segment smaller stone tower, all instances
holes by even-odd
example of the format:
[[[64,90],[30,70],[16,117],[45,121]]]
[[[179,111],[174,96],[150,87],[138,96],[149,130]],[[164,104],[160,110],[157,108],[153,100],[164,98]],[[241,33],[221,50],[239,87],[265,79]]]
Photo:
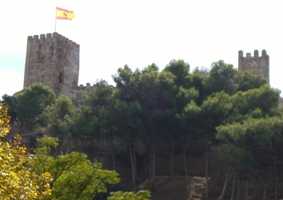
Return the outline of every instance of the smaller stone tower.
[[[245,58],[243,55],[243,51],[240,50],[238,53],[238,68],[239,70],[251,72],[252,74],[259,75],[265,78],[269,84],[269,57],[266,52],[266,50],[262,50],[262,54],[259,58],[259,54],[258,50],[256,50],[254,51],[254,55],[252,58],[251,53],[247,53]]]
[[[24,87],[27,87],[32,84],[38,82],[42,83],[50,87],[54,91],[57,96],[61,95],[65,95],[72,98],[73,94],[73,88],[77,87],[78,83],[79,71],[79,45],[65,37],[55,32],[53,34],[49,33],[45,35],[46,34],[41,34],[40,37],[37,35],[28,37],[27,42],[26,61],[25,66]]]

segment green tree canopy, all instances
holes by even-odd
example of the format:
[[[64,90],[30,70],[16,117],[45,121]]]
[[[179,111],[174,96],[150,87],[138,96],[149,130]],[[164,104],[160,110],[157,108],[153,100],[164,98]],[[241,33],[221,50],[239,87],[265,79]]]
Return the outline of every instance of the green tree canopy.
[[[11,117],[11,123],[18,129],[18,133],[22,134],[32,130],[39,124],[41,123],[40,115],[43,113],[47,106],[52,104],[55,100],[55,94],[51,88],[40,83],[36,83],[16,93],[12,96],[4,95],[3,100],[8,104],[9,110],[9,114]]]
[[[54,104],[49,105],[41,116],[42,125],[44,125],[47,127],[46,131],[50,134],[56,135],[65,134],[69,133],[72,125],[73,124],[73,120],[75,113],[74,106],[70,98],[64,95],[63,95],[61,96],[60,96],[56,99]]]

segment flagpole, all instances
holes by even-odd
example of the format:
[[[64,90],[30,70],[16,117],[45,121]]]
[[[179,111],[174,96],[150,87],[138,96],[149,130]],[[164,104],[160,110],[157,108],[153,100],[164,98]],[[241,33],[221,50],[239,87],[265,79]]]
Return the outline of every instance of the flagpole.
[[[56,32],[56,28],[57,20],[57,3],[56,1],[55,8],[55,27],[54,32]]]

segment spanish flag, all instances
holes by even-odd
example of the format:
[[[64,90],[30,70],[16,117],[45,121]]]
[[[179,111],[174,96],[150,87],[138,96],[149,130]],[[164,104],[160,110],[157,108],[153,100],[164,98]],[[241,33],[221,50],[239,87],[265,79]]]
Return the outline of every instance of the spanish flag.
[[[74,19],[75,15],[73,12],[74,11],[71,11],[64,9],[56,7],[56,19],[66,20],[70,20]]]

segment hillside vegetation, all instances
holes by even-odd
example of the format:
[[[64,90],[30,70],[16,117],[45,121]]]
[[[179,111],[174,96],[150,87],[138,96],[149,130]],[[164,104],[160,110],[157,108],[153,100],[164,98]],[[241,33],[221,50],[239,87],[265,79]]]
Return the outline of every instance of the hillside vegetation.
[[[172,60],[161,72],[154,63],[141,70],[132,70],[126,65],[118,70],[113,76],[116,86],[112,86],[103,80],[96,82],[95,86],[87,89],[83,96],[83,104],[76,110],[71,100],[65,96],[56,97],[51,89],[41,84],[37,83],[16,93],[12,96],[3,95],[3,99],[8,105],[12,123],[15,131],[23,135],[31,133],[38,136],[46,135],[60,138],[60,144],[54,153],[78,151],[87,154],[91,160],[103,163],[109,169],[121,171],[121,179],[128,180],[126,189],[137,192],[143,181],[147,181],[153,197],[158,181],[155,176],[183,176],[185,185],[189,183],[190,177],[197,174],[190,174],[193,159],[203,158],[203,176],[206,187],[203,192],[203,199],[246,199],[251,198],[276,199],[282,196],[281,173],[283,169],[283,129],[282,110],[279,106],[280,91],[270,87],[264,78],[236,70],[233,66],[222,61],[214,62],[209,70],[197,68],[190,73],[190,66],[182,60]],[[213,193],[208,189],[219,185],[218,194]],[[131,168],[123,174],[122,168]],[[162,167],[167,169],[161,175]]]

